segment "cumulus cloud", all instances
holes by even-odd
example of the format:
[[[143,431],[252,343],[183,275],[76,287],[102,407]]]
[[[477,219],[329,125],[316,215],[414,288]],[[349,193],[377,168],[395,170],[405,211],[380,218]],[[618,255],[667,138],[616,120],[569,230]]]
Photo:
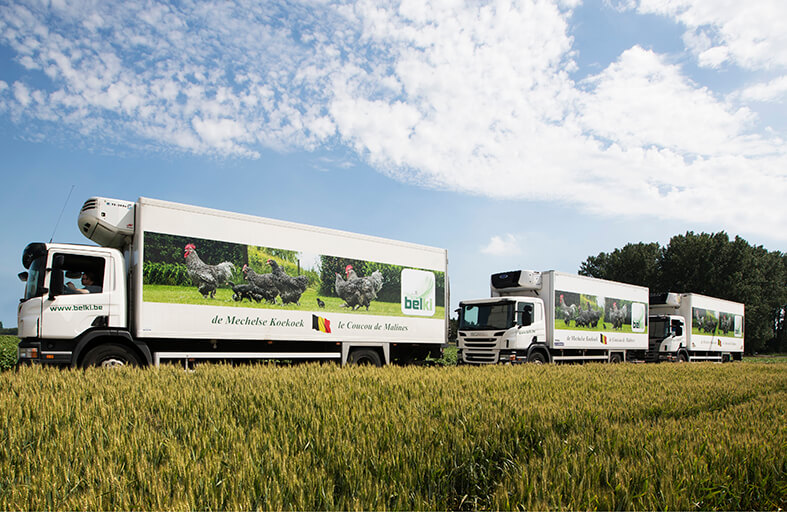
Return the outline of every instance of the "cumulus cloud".
[[[481,248],[480,251],[484,254],[495,256],[520,254],[519,242],[516,236],[512,234],[506,234],[501,236],[499,235],[492,236],[487,245]]]
[[[738,93],[742,99],[749,101],[768,102],[772,102],[780,100],[787,97],[787,75],[773,79],[764,83],[760,83],[749,86]]]
[[[731,145],[746,129],[753,115],[743,107],[735,110],[719,101],[708,89],[699,87],[683,76],[679,67],[671,64],[654,52],[635,47],[624,52],[619,59],[601,73],[586,80],[592,90],[582,98],[581,119],[594,135],[613,140],[625,149],[649,147],[665,148],[682,154],[711,155],[740,152],[747,142]]]
[[[759,0],[752,2],[743,2],[732,0],[639,0],[636,4],[630,1],[629,6],[635,6],[640,13],[659,14],[674,18],[686,27],[685,41],[698,58],[701,65],[715,68],[728,60],[747,69],[770,69],[787,67],[787,34],[784,23],[787,8],[782,0]]]
[[[573,0],[556,1],[350,0],[287,2],[128,2],[108,4],[74,0],[64,7],[32,1],[0,6],[0,43],[12,49],[28,77],[11,80],[0,74],[0,110],[19,120],[49,122],[84,133],[185,152],[256,158],[261,148],[311,150],[342,145],[388,176],[411,183],[498,198],[559,201],[599,215],[690,219],[726,228],[784,238],[787,213],[781,205],[787,190],[787,151],[777,131],[756,132],[756,116],[741,101],[773,101],[785,95],[784,79],[776,79],[725,98],[690,79],[675,59],[637,45],[625,50],[606,68],[576,84],[571,77],[577,67],[571,35]],[[731,62],[748,69],[781,70],[787,63],[785,31],[777,29],[785,11],[780,0],[762,0],[764,15],[744,2],[624,0],[615,7],[671,17],[686,28],[684,42],[700,64],[713,69]],[[484,249],[488,254],[515,248],[515,236],[495,236]]]

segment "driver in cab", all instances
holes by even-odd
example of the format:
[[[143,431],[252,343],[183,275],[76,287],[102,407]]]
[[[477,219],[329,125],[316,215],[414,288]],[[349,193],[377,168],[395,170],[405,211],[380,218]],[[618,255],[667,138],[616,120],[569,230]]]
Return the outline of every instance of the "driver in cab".
[[[83,272],[81,278],[81,283],[84,288],[77,288],[72,281],[67,283],[65,293],[70,294],[80,293],[84,294],[89,293],[100,293],[102,289],[101,285],[97,284],[98,280],[93,272]]]

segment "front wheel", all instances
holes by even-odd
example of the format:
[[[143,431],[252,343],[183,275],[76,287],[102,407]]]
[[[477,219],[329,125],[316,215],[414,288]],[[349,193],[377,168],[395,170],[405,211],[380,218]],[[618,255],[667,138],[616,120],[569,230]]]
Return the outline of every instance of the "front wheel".
[[[135,354],[125,346],[117,344],[104,344],[91,349],[85,356],[81,365],[82,368],[93,367],[114,368],[126,366],[139,366],[140,362]]]
[[[544,364],[547,362],[546,358],[543,353],[544,352],[538,351],[534,351],[536,352],[531,353],[527,361],[531,363],[538,364]]]
[[[382,365],[382,360],[379,353],[375,350],[371,349],[358,349],[351,352],[348,357],[347,363],[353,365],[367,365],[381,367]]]

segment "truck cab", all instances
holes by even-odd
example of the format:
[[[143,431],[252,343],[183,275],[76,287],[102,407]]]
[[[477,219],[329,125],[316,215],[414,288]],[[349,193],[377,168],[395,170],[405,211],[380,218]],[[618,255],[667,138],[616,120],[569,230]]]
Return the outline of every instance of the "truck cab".
[[[672,315],[658,315],[649,317],[650,326],[649,345],[648,357],[654,361],[688,361],[687,342],[685,320],[682,316]]]
[[[127,293],[124,258],[119,250],[111,248],[64,244],[31,243],[23,251],[22,263],[26,271],[18,275],[25,284],[24,294],[18,307],[18,334],[21,340],[18,353],[21,362],[45,361],[52,364],[77,365],[81,357],[89,352],[94,342],[110,330],[126,329],[128,325]]]
[[[546,329],[544,304],[541,299],[529,297],[503,297],[499,298],[461,301],[459,311],[458,339],[459,357],[462,362],[476,364],[494,364],[502,362],[524,362],[537,359],[541,362],[546,362],[548,357],[546,350],[538,350],[539,345],[543,347],[546,339]]]

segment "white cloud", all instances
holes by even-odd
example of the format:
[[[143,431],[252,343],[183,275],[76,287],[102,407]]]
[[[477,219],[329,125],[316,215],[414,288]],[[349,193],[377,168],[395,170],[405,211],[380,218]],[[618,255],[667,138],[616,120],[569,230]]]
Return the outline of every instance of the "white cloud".
[[[31,97],[30,92],[26,85],[20,82],[14,82],[13,87],[14,97],[19,104],[23,107],[27,107],[32,101]]]
[[[744,133],[752,119],[752,114],[745,109],[733,109],[717,100],[709,90],[698,87],[683,76],[679,67],[668,63],[656,53],[635,47],[624,52],[618,60],[601,73],[586,80],[593,90],[582,98],[581,121],[588,131],[596,135],[613,141],[624,149],[653,147],[670,149],[682,154],[712,155],[742,152],[747,142],[736,143],[739,136]]]
[[[570,78],[576,67],[570,23],[574,1],[356,1],[236,3],[185,2],[176,6],[154,2],[70,2],[66,10],[31,1],[0,7],[0,43],[10,47],[26,70],[40,70],[50,80],[45,84],[25,77],[0,90],[0,107],[14,119],[54,122],[66,132],[115,138],[135,144],[198,153],[255,158],[262,146],[279,150],[348,147],[382,172],[402,181],[499,198],[563,202],[600,215],[697,220],[717,229],[739,230],[784,238],[787,152],[778,132],[756,133],[754,113],[731,102],[740,100],[773,101],[782,97],[787,87],[779,78],[726,98],[690,80],[674,60],[637,45],[625,51],[604,70],[578,84]],[[670,16],[687,27],[684,41],[703,66],[719,67],[730,61],[752,69],[775,69],[787,65],[781,2],[762,0],[756,9],[744,2],[623,0],[617,7]],[[494,237],[484,251],[511,250],[516,240],[511,235]]]
[[[480,249],[481,253],[493,256],[514,255],[520,254],[521,250],[519,246],[519,242],[516,236],[512,234],[507,234],[500,236],[496,235],[492,236],[488,244]]]
[[[755,84],[748,87],[739,92],[740,97],[745,100],[749,101],[768,102],[772,102],[783,99],[787,96],[787,75],[785,75],[764,83]]]
[[[784,21],[787,17],[787,4],[782,0],[763,0],[749,1],[726,0],[638,0],[638,12],[658,14],[671,17],[683,24],[688,30],[684,39],[697,56],[701,65],[716,67],[729,60],[740,66],[750,69],[775,69],[787,67],[787,32]]]

